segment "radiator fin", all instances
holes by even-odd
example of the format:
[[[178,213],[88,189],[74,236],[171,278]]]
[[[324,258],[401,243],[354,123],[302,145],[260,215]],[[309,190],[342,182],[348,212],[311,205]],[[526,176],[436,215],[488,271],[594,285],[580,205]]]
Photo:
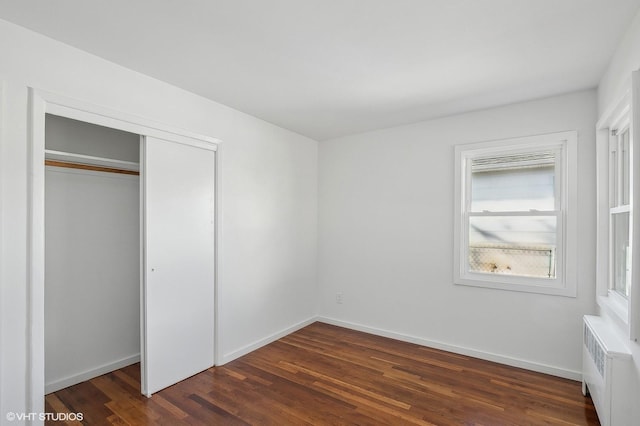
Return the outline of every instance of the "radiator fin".
[[[584,326],[584,343],[601,377],[605,378],[604,377],[605,355],[605,351],[598,340],[594,335],[590,327]]]

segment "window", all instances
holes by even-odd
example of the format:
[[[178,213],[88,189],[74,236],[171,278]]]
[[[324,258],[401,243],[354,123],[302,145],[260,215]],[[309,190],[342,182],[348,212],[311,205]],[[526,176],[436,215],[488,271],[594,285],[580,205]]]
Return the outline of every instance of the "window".
[[[611,130],[610,147],[609,182],[610,186],[609,191],[610,206],[609,213],[610,244],[609,265],[610,274],[608,288],[616,295],[628,299],[630,290],[631,278],[630,222],[631,217],[630,200],[630,190],[631,186],[630,175],[630,134],[628,120],[622,128]]]
[[[575,211],[570,201],[575,200],[575,171],[576,131],[456,146],[456,211],[454,283],[458,284],[569,296],[575,296],[575,278],[569,260],[573,258],[571,239],[575,234],[575,220],[570,220],[569,215]]]
[[[632,73],[631,85],[618,100],[607,109],[596,125],[598,131],[596,141],[598,174],[597,179],[597,270],[596,278],[597,302],[602,314],[614,319],[616,323],[629,338],[636,341],[640,338],[640,293],[637,289],[640,266],[640,256],[632,253],[640,238],[640,215],[636,215],[634,207],[640,197],[640,174],[636,172],[640,163],[640,150],[635,149],[636,134],[634,129],[640,129],[640,70]]]

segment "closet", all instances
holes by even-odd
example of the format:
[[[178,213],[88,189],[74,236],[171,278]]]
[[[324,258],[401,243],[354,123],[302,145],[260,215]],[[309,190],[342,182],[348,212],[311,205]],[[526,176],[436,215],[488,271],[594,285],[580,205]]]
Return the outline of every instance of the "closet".
[[[141,361],[141,392],[147,396],[214,365],[214,342],[216,253],[216,193],[216,146],[207,139],[135,125],[140,134],[127,132],[131,126],[130,121],[113,121],[117,130],[46,113],[45,125],[44,222],[45,249],[44,306],[44,335],[45,393],[51,392],[135,362]]]
[[[51,392],[139,361],[140,353],[140,190],[139,166],[140,136],[130,133],[47,114],[45,135],[45,393]]]

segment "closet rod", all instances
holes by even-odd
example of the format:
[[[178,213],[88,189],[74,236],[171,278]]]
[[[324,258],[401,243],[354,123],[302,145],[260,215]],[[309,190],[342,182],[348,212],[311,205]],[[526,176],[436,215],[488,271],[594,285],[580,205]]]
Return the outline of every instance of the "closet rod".
[[[51,150],[45,149],[45,159],[53,160],[72,163],[86,164],[118,169],[130,170],[139,171],[139,165],[137,162],[118,160],[110,158],[92,156],[62,151]]]
[[[139,171],[130,170],[108,167],[68,162],[53,160],[45,159],[45,165],[48,166],[68,168],[85,170],[102,172],[122,174],[133,175],[139,176]]]

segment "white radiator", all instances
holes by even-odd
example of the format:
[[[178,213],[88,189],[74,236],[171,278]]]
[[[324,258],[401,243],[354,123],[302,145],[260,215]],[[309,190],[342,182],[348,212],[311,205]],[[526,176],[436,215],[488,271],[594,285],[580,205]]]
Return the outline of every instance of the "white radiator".
[[[609,323],[601,317],[595,316],[584,316],[583,337],[583,375],[582,390],[584,395],[590,394],[596,408],[597,413],[602,426],[623,426],[632,425],[631,416],[631,352]]]

